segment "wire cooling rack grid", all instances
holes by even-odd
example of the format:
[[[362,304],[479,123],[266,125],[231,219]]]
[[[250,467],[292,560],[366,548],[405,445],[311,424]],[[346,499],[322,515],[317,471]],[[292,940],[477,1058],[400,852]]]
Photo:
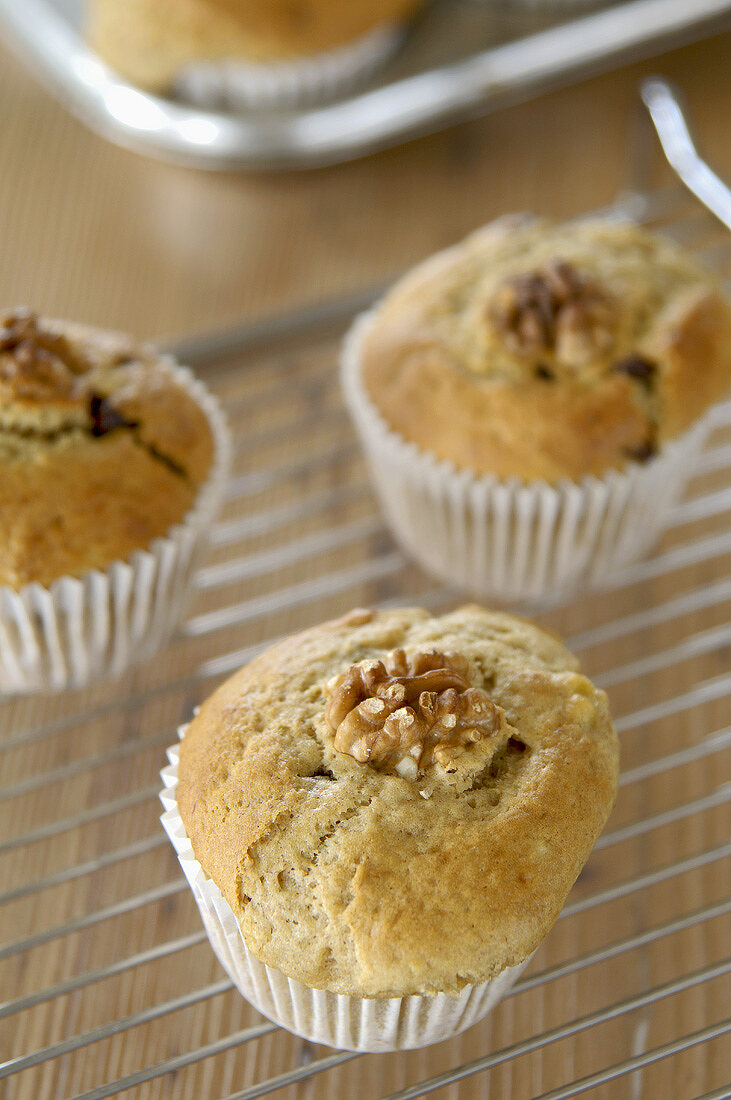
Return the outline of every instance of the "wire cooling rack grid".
[[[206,942],[197,911],[158,821],[158,772],[176,727],[223,676],[275,638],[356,605],[412,602],[443,609],[457,600],[406,561],[383,528],[337,388],[334,368],[338,343],[351,310],[332,308],[318,321],[300,319],[228,350],[206,369],[227,410],[236,438],[235,470],[190,618],[165,653],[119,682],[70,696],[0,702],[0,1059],[0,1095],[17,1100],[69,1097],[284,1098],[398,1097],[483,1098],[714,1098],[731,1097],[729,990],[729,752],[731,733],[731,408],[720,411],[717,430],[653,557],[607,580],[603,588],[568,605],[532,609],[544,623],[563,632],[595,680],[608,689],[621,738],[623,770],[617,810],[555,928],[512,993],[487,1020],[455,1039],[418,1053],[358,1056],[313,1047],[264,1021],[231,987]],[[628,200],[616,207],[688,244],[730,274],[731,252],[727,235],[694,201],[674,190]]]

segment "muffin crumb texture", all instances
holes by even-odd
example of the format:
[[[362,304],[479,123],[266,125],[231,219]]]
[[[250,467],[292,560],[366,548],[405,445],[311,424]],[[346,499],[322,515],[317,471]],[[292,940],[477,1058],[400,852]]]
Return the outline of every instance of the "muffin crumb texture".
[[[503,478],[573,480],[648,459],[731,390],[731,307],[716,281],[676,244],[633,225],[599,221],[559,224],[521,216],[497,220],[447,251],[429,259],[398,283],[375,311],[360,350],[362,380],[367,393],[388,426],[410,442],[459,467]]]
[[[173,376],[167,364],[149,348],[139,346],[126,336],[41,318],[28,310],[16,309],[0,315],[0,583],[17,588],[34,581],[46,585],[64,574],[75,576],[131,555],[184,519],[210,469],[213,456],[213,439],[205,414]]]
[[[416,609],[381,612],[359,611],[285,640],[250,663],[204,702],[181,743],[177,803],[196,857],[234,910],[249,949],[265,963],[312,987],[361,996],[403,996],[413,993],[457,992],[467,984],[485,981],[526,958],[547,934],[606,820],[616,794],[618,749],[605,695],[580,673],[577,662],[556,638],[524,620],[470,606],[438,618]]]

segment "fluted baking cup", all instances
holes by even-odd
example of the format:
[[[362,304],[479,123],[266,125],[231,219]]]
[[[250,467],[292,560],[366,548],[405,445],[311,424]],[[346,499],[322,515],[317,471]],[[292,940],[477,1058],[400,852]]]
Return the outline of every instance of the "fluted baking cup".
[[[176,78],[176,92],[189,101],[206,108],[219,107],[265,109],[300,107],[322,102],[348,90],[364,80],[398,48],[403,35],[403,28],[390,24],[377,28],[356,41],[329,51],[284,61],[254,63],[237,59],[189,64]]]
[[[218,959],[241,994],[264,1016],[305,1039],[340,1049],[359,1051],[392,1051],[424,1047],[452,1037],[481,1020],[511,988],[530,959],[505,970],[489,981],[466,986],[459,994],[413,995],[400,998],[347,996],[307,986],[260,961],[248,950],[239,924],[227,901],[196,859],[178,809],[177,794],[179,745],[168,749],[169,766],[160,773],[164,784],[160,797],[165,810],[161,818],[198,905],[208,938]],[[187,727],[178,730],[181,740]]]
[[[588,476],[576,483],[565,479],[554,485],[540,480],[502,479],[461,469],[416,446],[391,429],[371,400],[361,379],[361,346],[375,315],[374,310],[357,319],[344,343],[340,374],[346,403],[361,440],[384,515],[397,541],[419,564],[445,582],[480,596],[489,596],[506,602],[546,598],[583,585],[591,586],[643,556],[658,538],[670,508],[681,496],[712,427],[713,409],[646,463],[629,462],[624,470],[610,470],[602,477]]]
[[[16,590],[8,586],[0,586],[0,691],[11,693],[77,688],[109,676],[117,676],[133,664],[149,658],[170,635],[182,617],[190,591],[192,578],[207,536],[208,528],[220,501],[228,465],[230,445],[225,421],[217,401],[188,369],[162,357],[161,366],[191,395],[206,415],[214,440],[214,456],[211,471],[183,521],[126,560],[113,561],[106,569],[90,571],[80,577],[62,576],[46,587],[34,582]]]

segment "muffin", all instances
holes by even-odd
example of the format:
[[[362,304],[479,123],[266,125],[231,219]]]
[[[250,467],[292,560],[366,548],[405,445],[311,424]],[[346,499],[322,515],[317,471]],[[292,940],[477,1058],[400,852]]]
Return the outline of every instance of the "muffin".
[[[714,280],[680,247],[633,225],[599,220],[565,224],[514,216],[495,222],[409,273],[368,317],[360,320],[347,342],[343,370],[346,399],[364,443],[386,514],[400,542],[437,575],[472,589],[513,598],[546,595],[581,580],[596,579],[640,555],[654,539],[671,502],[676,499],[708,430],[708,410],[731,388],[731,308]]]
[[[366,74],[398,44],[400,28],[424,0],[351,0],[347,4],[332,0],[305,0],[295,5],[285,0],[88,0],[88,39],[100,56],[129,81],[148,90],[164,93],[178,90],[198,101],[222,98],[254,105],[314,98],[340,90]]]
[[[559,640],[526,621],[470,605],[439,618],[417,609],[376,612],[359,610],[281,642],[244,667],[205,702],[191,722],[165,773],[164,821],[196,896],[213,946],[235,984],[264,1014],[308,1039],[350,1049],[392,1049],[428,1045],[471,1026],[505,993],[551,927],[609,815],[617,789],[618,748],[604,693],[594,688]]]
[[[107,671],[122,671],[133,655],[147,656],[176,623],[203,527],[210,520],[220,489],[226,440],[223,423],[215,402],[189,373],[150,348],[137,345],[127,336],[42,318],[24,309],[0,314],[0,682],[4,689],[77,685]]]

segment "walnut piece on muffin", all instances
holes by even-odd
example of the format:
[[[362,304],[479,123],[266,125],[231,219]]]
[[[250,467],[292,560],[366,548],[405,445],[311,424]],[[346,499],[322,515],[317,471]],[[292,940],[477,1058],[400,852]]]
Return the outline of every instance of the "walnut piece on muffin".
[[[131,82],[154,91],[169,91],[180,71],[192,62],[234,60],[268,63],[315,55],[353,42],[380,26],[401,23],[415,12],[424,0],[300,0],[295,4],[287,0],[113,0],[88,0],[88,37],[91,45],[105,61]]]
[[[484,981],[525,960],[549,931],[609,815],[617,790],[618,746],[604,692],[596,690],[558,639],[526,621],[470,605],[438,618],[416,608],[384,612],[357,611],[276,644],[237,673],[203,704],[181,741],[176,803],[197,859],[231,906],[249,950],[266,964],[314,988],[365,997],[458,992],[465,985]]]
[[[137,345],[128,337],[69,323],[44,319],[22,308],[0,314],[0,582],[17,589],[33,581],[47,586],[62,575],[77,576],[124,558],[166,533],[186,515],[212,466],[214,444],[207,417],[192,397],[178,383],[163,359],[150,348]]]
[[[511,217],[492,223],[456,246],[426,261],[398,283],[376,309],[361,347],[360,368],[364,389],[388,427],[413,444],[462,469],[504,478],[574,480],[649,459],[731,389],[731,307],[716,281],[679,247],[634,225],[603,221],[557,224],[537,219]]]
[[[334,736],[334,747],[361,762],[367,762],[381,770],[392,770],[405,778],[418,779],[432,771],[439,776],[473,775],[484,767],[487,759],[485,752],[472,748],[478,744],[492,757],[491,743],[505,727],[504,714],[484,690],[470,686],[468,661],[458,653],[443,654],[433,648],[407,656],[403,649],[396,649],[382,659],[356,663],[325,686],[330,699],[325,718]],[[431,792],[426,786],[423,797],[429,797]]]

